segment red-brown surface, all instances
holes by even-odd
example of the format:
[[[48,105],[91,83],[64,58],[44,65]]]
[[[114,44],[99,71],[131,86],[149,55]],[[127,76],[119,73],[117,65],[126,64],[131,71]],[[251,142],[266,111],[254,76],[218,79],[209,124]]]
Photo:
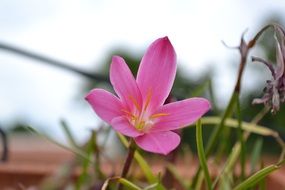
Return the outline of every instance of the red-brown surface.
[[[31,136],[23,136],[17,136],[9,139],[9,147],[10,149],[8,162],[0,163],[0,190],[17,189],[23,189],[23,187],[28,187],[33,185],[37,185],[43,178],[51,174],[63,163],[67,161],[72,159],[73,156],[72,153],[57,146],[45,140]]]
[[[62,148],[43,139],[40,138],[34,137],[17,137],[11,138],[9,146],[10,148],[9,161],[5,163],[0,163],[0,190],[4,190],[21,189],[33,186],[37,186],[44,178],[54,173],[63,164],[73,159],[73,154],[70,152]],[[185,176],[185,179],[189,179],[194,173],[198,163],[196,159],[186,158],[188,159],[178,160],[176,165],[181,176]],[[271,174],[267,181],[267,189],[285,189],[285,167],[283,167]],[[160,160],[151,160],[152,170],[156,173],[164,171],[165,163]],[[102,168],[105,172],[110,173],[112,169],[109,163],[103,163]],[[211,172],[214,176],[218,174],[218,168],[211,168]],[[119,174],[121,165],[116,163],[116,173]],[[266,158],[266,164],[274,163],[274,160]],[[139,169],[134,172],[138,175],[142,175]],[[132,165],[136,167],[136,164]]]

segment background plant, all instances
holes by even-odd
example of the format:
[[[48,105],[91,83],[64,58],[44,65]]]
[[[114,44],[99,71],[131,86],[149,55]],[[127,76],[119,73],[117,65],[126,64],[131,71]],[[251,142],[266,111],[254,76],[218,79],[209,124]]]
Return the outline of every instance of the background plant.
[[[116,187],[115,183],[120,183],[129,188],[134,189],[166,189],[179,187],[185,189],[200,189],[206,181],[209,189],[216,187],[227,188],[245,189],[257,185],[266,176],[280,167],[281,167],[284,161],[284,144],[282,139],[277,131],[258,125],[268,111],[268,108],[260,109],[260,113],[256,113],[256,117],[249,117],[243,112],[240,97],[242,76],[247,60],[249,51],[255,46],[264,31],[269,30],[273,41],[274,31],[281,26],[273,24],[265,27],[254,37],[250,40],[246,40],[242,37],[240,44],[237,48],[240,53],[240,67],[238,72],[236,84],[234,88],[232,96],[226,109],[220,117],[209,116],[216,115],[215,110],[209,115],[205,117],[197,124],[198,128],[207,129],[207,125],[214,130],[209,132],[210,137],[205,144],[205,153],[202,144],[203,140],[201,131],[197,132],[197,149],[200,154],[202,169],[198,169],[196,174],[191,180],[182,178],[175,166],[175,159],[177,159],[177,153],[175,152],[168,158],[170,161],[162,174],[154,174],[148,162],[144,159],[151,156],[137,151],[134,156],[143,175],[138,177],[134,174],[121,179],[117,174],[105,174],[101,169],[101,161],[106,160],[104,154],[104,144],[97,144],[97,135],[107,131],[104,127],[98,131],[93,131],[91,136],[84,146],[77,145],[66,124],[63,123],[63,128],[66,132],[67,136],[71,143],[71,148],[66,147],[75,153],[78,157],[75,165],[79,165],[82,169],[81,174],[75,182],[62,176],[61,180],[66,180],[77,189],[98,187],[109,188]],[[252,156],[251,173],[247,173],[245,169],[245,161],[248,158],[246,152],[252,150],[247,145],[251,138],[252,134],[273,138],[281,151],[280,158],[275,164],[263,167],[256,171],[261,165],[260,157],[262,142],[259,138],[254,145],[255,152],[250,156]],[[220,167],[219,175],[215,178],[207,177],[207,169],[211,174],[211,171],[202,157],[209,158],[215,158],[214,164]],[[207,79],[201,87],[197,87],[194,93],[198,95],[205,93],[214,101],[210,79]],[[97,75],[88,74],[86,75],[75,68],[70,70],[96,79]],[[236,176],[234,168],[239,161],[241,174]],[[128,148],[128,144],[124,136],[118,135],[123,144]],[[108,86],[108,82],[102,76],[102,82]],[[179,99],[179,95],[173,90],[173,95]],[[223,155],[228,155],[228,159],[224,162]],[[227,143],[229,138],[234,139],[232,143]],[[243,122],[245,116],[249,122]],[[168,184],[164,181],[172,181],[172,184]],[[218,142],[217,138],[223,138]],[[89,168],[95,169],[90,171]],[[55,186],[59,185],[54,183]]]

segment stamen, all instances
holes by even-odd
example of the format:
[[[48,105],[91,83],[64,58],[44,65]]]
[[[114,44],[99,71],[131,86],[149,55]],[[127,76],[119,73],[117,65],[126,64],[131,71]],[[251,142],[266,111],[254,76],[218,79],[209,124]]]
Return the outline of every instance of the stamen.
[[[133,96],[129,96],[129,98],[135,106],[138,111],[142,110],[141,109],[140,106],[137,101]]]
[[[121,111],[124,113],[133,120],[136,120],[137,118],[138,117],[134,115],[130,112],[128,110],[122,109]]]
[[[146,103],[145,103],[143,111],[147,111],[146,110],[149,105],[152,95],[150,90],[149,89],[147,95],[146,99]]]
[[[154,114],[150,116],[150,119],[155,119],[163,116],[167,116],[171,114],[167,113],[156,113],[158,114]]]

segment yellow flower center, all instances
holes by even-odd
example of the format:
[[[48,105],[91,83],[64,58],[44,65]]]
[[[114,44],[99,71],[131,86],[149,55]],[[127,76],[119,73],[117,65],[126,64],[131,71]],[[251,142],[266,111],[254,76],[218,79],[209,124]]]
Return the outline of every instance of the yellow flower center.
[[[168,113],[158,113],[152,114],[148,113],[147,109],[150,103],[151,98],[151,94],[150,91],[147,95],[146,101],[145,102],[142,108],[141,107],[137,101],[136,99],[131,96],[129,97],[136,109],[131,112],[125,109],[122,110],[125,114],[127,118],[128,118],[130,122],[137,130],[142,131],[146,131],[153,126],[153,125],[158,118],[169,115]]]

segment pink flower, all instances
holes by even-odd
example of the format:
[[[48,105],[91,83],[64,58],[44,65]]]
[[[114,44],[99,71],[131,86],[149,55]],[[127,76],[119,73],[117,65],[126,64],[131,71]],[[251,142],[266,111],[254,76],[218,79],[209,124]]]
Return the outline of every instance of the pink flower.
[[[133,138],[138,146],[147,151],[166,155],[177,147],[180,143],[180,139],[179,135],[172,131],[192,124],[210,109],[210,103],[205,98],[191,98],[167,104],[164,103],[170,92],[173,84],[176,72],[176,55],[173,47],[168,38],[168,37],[158,39],[151,44],[141,61],[136,80],[122,57],[117,56],[113,56],[110,71],[110,81],[118,97],[102,89],[94,89],[86,96],[86,100],[90,103],[92,107],[99,117],[109,124],[117,131],[125,135]]]

